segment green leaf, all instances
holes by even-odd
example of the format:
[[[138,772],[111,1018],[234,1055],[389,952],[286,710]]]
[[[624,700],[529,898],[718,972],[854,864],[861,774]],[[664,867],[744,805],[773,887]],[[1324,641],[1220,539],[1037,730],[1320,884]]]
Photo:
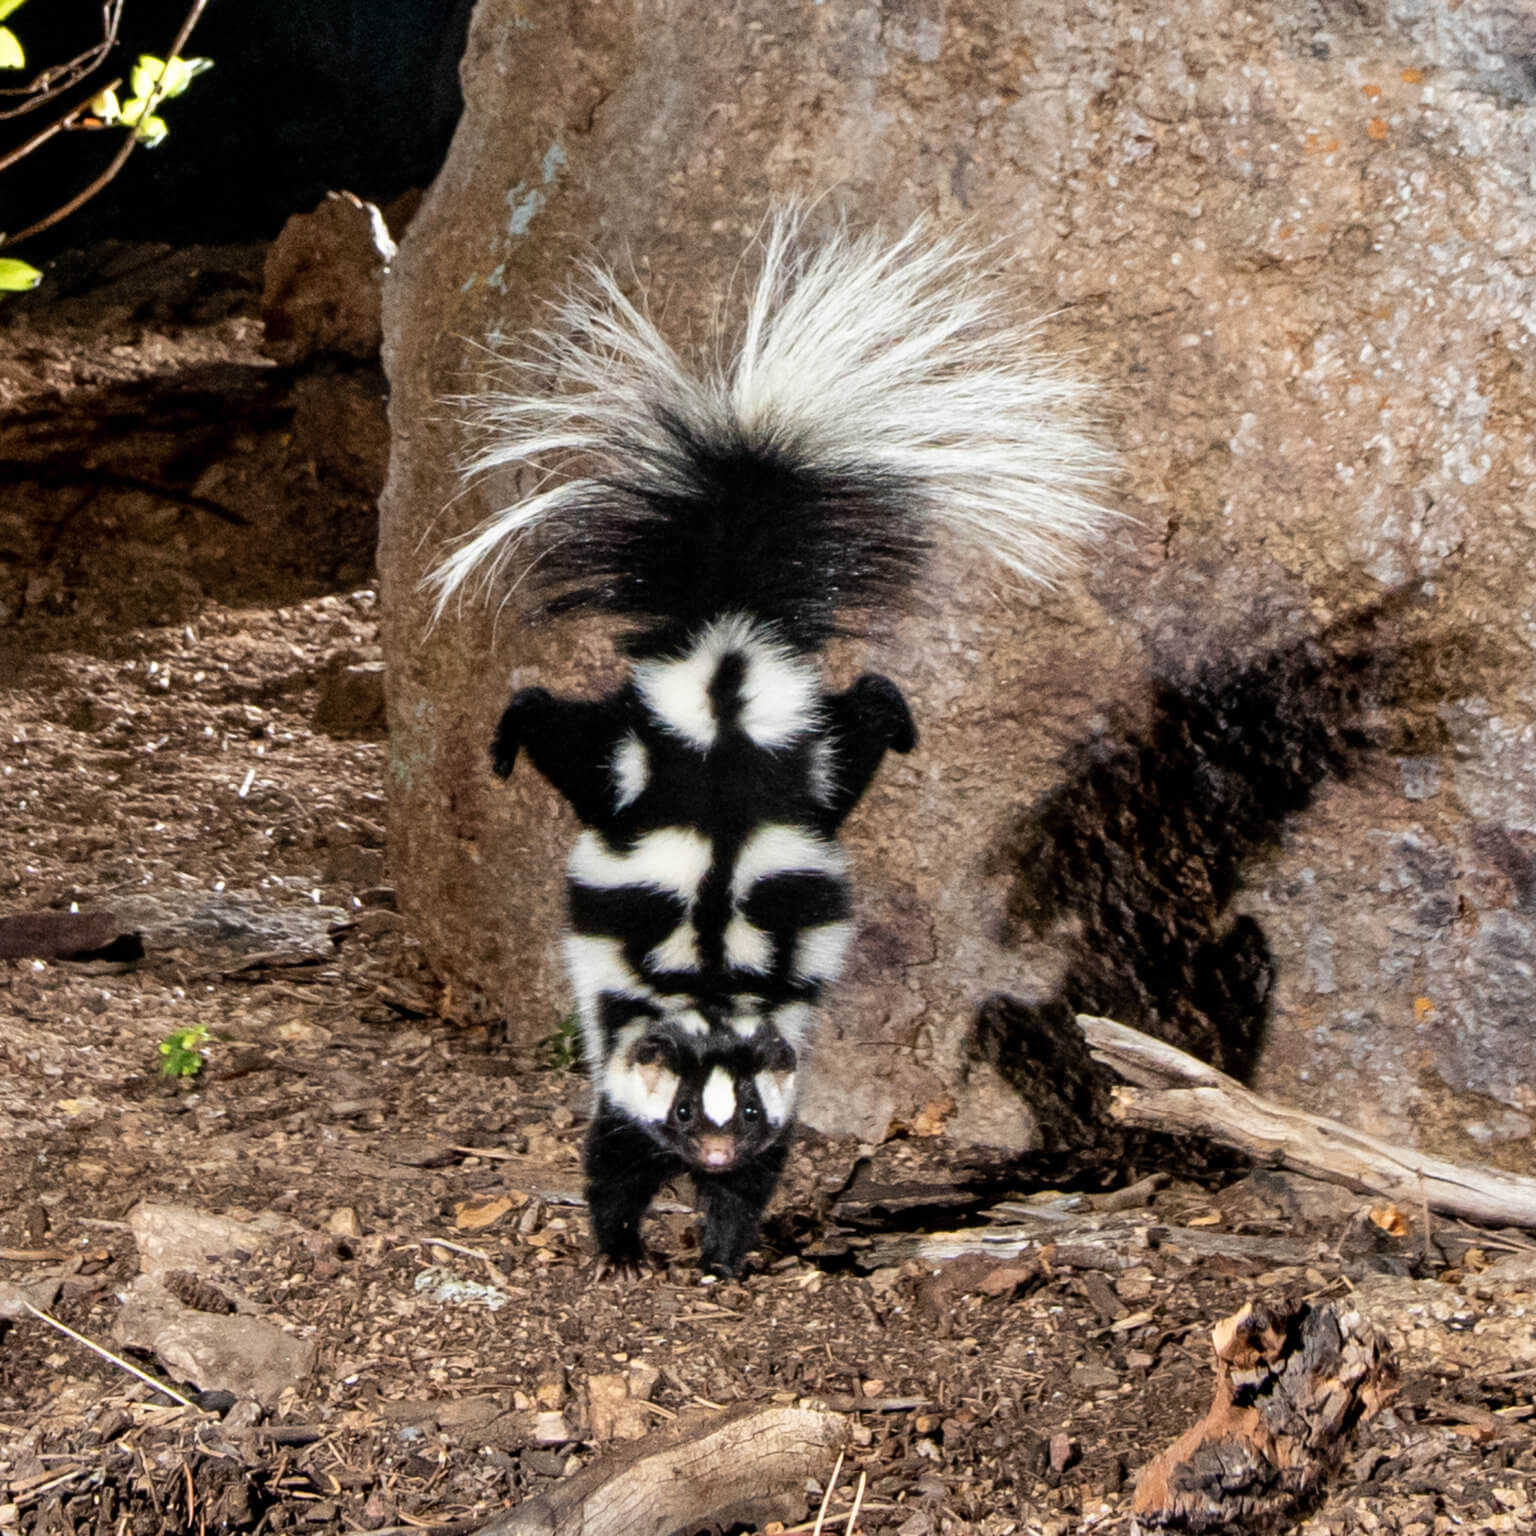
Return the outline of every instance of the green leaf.
[[[138,103],[139,111],[137,115],[125,110],[124,121],[131,122],[135,129],[137,138],[147,148],[155,148],[168,136],[168,126],[162,117],[144,112],[144,103]]]
[[[41,271],[18,259],[0,257],[0,292],[22,292],[35,288],[41,281],[43,275]]]
[[[196,76],[214,65],[209,58],[173,58],[168,63],[155,56],[145,54],[140,56],[131,74],[130,85],[133,98],[146,99],[159,87],[161,100],[181,95]]]
[[[13,32],[8,27],[0,27],[0,68],[11,69],[25,67],[25,55],[20,43]]]
[[[197,1074],[205,1064],[206,1058],[203,1046],[208,1034],[207,1026],[199,1025],[191,1027],[174,1030],[158,1045],[159,1052],[162,1057],[161,1070],[166,1077],[186,1078]]]
[[[155,147],[168,135],[168,127],[163,118],[148,111],[150,102],[144,96],[136,96],[121,104],[118,121],[127,126],[134,128],[139,139],[147,147]]]
[[[213,59],[205,57],[185,58],[178,57],[172,59],[168,68],[165,95],[169,97],[178,96],[184,92],[194,78],[213,67]]]
[[[5,20],[26,1],[24,0],[0,0],[0,21]]]
[[[115,90],[107,86],[89,101],[90,110],[106,125],[113,125],[122,121],[122,111]]]
[[[141,55],[130,75],[130,91],[133,99],[146,99],[156,86],[164,66],[162,61],[150,55]]]

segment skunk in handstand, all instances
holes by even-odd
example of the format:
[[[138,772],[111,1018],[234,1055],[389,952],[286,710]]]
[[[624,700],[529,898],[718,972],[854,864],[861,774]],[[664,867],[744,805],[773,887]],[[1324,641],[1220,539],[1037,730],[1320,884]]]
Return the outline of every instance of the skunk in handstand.
[[[604,1265],[633,1268],[645,1257],[639,1223],[660,1185],[682,1170],[692,1174],[702,1214],[700,1261],[706,1272],[733,1275],[756,1240],[761,1216],[785,1163],[800,1059],[852,937],[847,863],[835,836],[889,751],[910,752],[918,739],[904,696],[888,678],[866,674],[841,693],[824,692],[817,655],[835,633],[862,633],[872,612],[896,607],[915,582],[936,523],[980,545],[1022,578],[1049,582],[1101,531],[1107,515],[1096,500],[1108,459],[1081,415],[1082,388],[1000,313],[976,256],[916,228],[893,241],[838,232],[818,245],[805,241],[801,215],[787,211],[769,221],[743,328],[730,358],[691,372],[609,271],[591,266],[511,372],[511,386],[472,402],[485,447],[468,467],[472,477],[508,467],[533,471],[532,491],[467,537],[428,578],[439,611],[472,580],[493,587],[512,564],[552,615],[594,610],[630,621],[619,642],[632,664],[625,685],[601,700],[560,699],[537,687],[513,695],[491,745],[495,772],[508,777],[521,750],[571,805],[583,826],[568,863],[569,929],[564,944],[596,1100],[584,1158],[594,1240]]]

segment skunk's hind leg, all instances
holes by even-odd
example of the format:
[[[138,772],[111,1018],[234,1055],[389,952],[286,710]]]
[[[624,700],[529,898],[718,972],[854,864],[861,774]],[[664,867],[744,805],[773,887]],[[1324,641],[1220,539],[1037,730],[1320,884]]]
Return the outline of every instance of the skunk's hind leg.
[[[527,688],[514,694],[502,715],[490,748],[494,771],[502,778],[511,776],[519,750],[525,751],[536,769],[559,791],[586,825],[613,815],[615,800],[614,758],[627,727],[626,696],[622,693],[597,701],[557,698],[542,688]]]
[[[825,696],[824,704],[834,763],[833,793],[828,808],[831,830],[835,830],[864,795],[888,749],[905,755],[916,747],[918,736],[908,705],[899,688],[888,678],[875,674],[863,674],[844,692]]]

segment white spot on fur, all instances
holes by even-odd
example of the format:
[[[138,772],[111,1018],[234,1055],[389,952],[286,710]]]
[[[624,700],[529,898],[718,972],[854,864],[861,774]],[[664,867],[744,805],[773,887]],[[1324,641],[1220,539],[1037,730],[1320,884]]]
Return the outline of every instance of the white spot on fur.
[[[696,972],[700,966],[697,932],[691,923],[684,922],[671,932],[667,938],[653,948],[646,957],[646,966],[658,972]]]
[[[731,969],[757,974],[766,974],[771,967],[773,956],[773,943],[771,937],[738,913],[732,917],[725,930],[723,937],[724,959]]]
[[[703,648],[697,647],[680,659],[643,663],[635,668],[635,679],[642,698],[653,715],[665,728],[702,752],[708,750],[716,739],[717,725],[707,688],[719,659]]]
[[[818,1013],[814,1006],[804,1003],[791,1003],[782,1006],[774,1012],[770,1021],[784,1039],[798,1052],[805,1041],[813,1031],[818,1021]]]
[[[747,664],[741,687],[740,725],[757,746],[771,750],[787,745],[821,723],[821,690],[818,670],[789,651],[759,634],[753,643],[741,645]]]
[[[726,657],[739,653],[745,662],[740,687],[740,725],[756,744],[767,749],[785,746],[820,722],[820,679],[816,668],[776,641],[748,615],[732,615],[712,623],[681,657],[643,662],[635,668],[636,683],[644,702],[663,726],[702,752],[710,749],[718,738],[720,724],[709,689]]]
[[[675,1073],[656,1062],[637,1064],[631,1059],[634,1048],[650,1027],[648,1021],[641,1020],[626,1025],[619,1030],[604,1062],[601,1083],[601,1094],[610,1102],[636,1119],[650,1123],[664,1122],[671,1110],[679,1080]]]
[[[579,836],[570,857],[568,872],[572,881],[592,888],[609,889],[636,886],[667,892],[692,903],[711,864],[713,853],[712,842],[693,829],[681,827],[660,828],[639,838],[630,850],[615,852],[597,832],[588,829]]]
[[[615,789],[615,809],[622,810],[632,804],[643,792],[649,781],[649,755],[646,748],[636,735],[629,734],[615,752],[612,767]]]
[[[701,1106],[706,1119],[715,1126],[722,1127],[730,1125],[736,1113],[736,1097],[731,1077],[724,1067],[715,1066],[706,1080],[701,1097]]]
[[[786,1124],[792,1115],[796,1089],[796,1072],[779,1073],[764,1071],[755,1075],[754,1082],[765,1113],[770,1123],[776,1126]]]
[[[676,1024],[689,1034],[699,1038],[707,1037],[710,1032],[710,1024],[695,1008],[684,1006],[675,1012],[668,1011],[668,1021]]]
[[[770,876],[789,873],[817,873],[841,879],[846,871],[846,857],[837,845],[808,828],[778,823],[768,823],[759,827],[745,840],[735,862],[732,885],[733,895],[739,905],[756,882]]]
[[[652,991],[629,965],[618,939],[573,933],[565,937],[564,951],[567,968],[579,999],[596,998],[601,992],[634,998],[647,998]]]
[[[728,1019],[728,1028],[740,1039],[751,1040],[763,1026],[762,1004],[759,999],[752,997],[736,997],[733,1001],[733,1011]]]
[[[652,991],[628,964],[619,940],[570,932],[564,939],[564,958],[575,996],[583,1033],[586,1058],[589,1063],[601,1061],[604,1056],[604,1044],[599,1013],[599,1001],[604,994],[639,999],[647,999]]]
[[[796,939],[791,966],[794,975],[808,981],[831,981],[840,974],[853,933],[852,923],[835,922],[803,929]]]
[[[811,797],[816,803],[824,806],[830,805],[835,795],[837,784],[835,759],[831,742],[823,735],[813,742],[810,750],[808,769],[808,786]]]

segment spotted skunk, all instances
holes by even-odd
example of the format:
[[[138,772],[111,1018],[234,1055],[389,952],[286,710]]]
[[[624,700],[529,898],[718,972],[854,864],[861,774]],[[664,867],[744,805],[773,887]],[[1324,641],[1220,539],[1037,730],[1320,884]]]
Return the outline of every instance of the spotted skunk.
[[[936,523],[980,545],[1021,577],[1049,582],[1101,531],[1105,453],[1083,421],[1081,386],[1002,315],[977,256],[917,228],[891,241],[839,232],[814,245],[797,212],[769,220],[740,340],[691,372],[609,271],[591,265],[509,373],[509,385],[472,402],[483,445],[467,471],[531,470],[528,492],[461,542],[427,579],[439,612],[469,585],[498,587],[511,567],[549,615],[596,611],[630,621],[619,643],[632,664],[625,684],[602,700],[563,699],[533,687],[512,696],[491,745],[495,773],[510,776],[520,750],[573,808],[583,827],[569,860],[567,959],[596,1099],[584,1157],[594,1240],[604,1265],[635,1267],[644,1257],[639,1224],[659,1186],[681,1170],[692,1174],[701,1210],[700,1261],[706,1271],[732,1275],[756,1240],[761,1215],[785,1164],[799,1070],[826,987],[837,977],[852,936],[848,868],[835,836],[889,751],[909,753],[918,739],[904,696],[888,678],[866,674],[840,693],[824,691],[817,656],[832,635],[863,632],[872,614],[895,607],[915,582]]]

